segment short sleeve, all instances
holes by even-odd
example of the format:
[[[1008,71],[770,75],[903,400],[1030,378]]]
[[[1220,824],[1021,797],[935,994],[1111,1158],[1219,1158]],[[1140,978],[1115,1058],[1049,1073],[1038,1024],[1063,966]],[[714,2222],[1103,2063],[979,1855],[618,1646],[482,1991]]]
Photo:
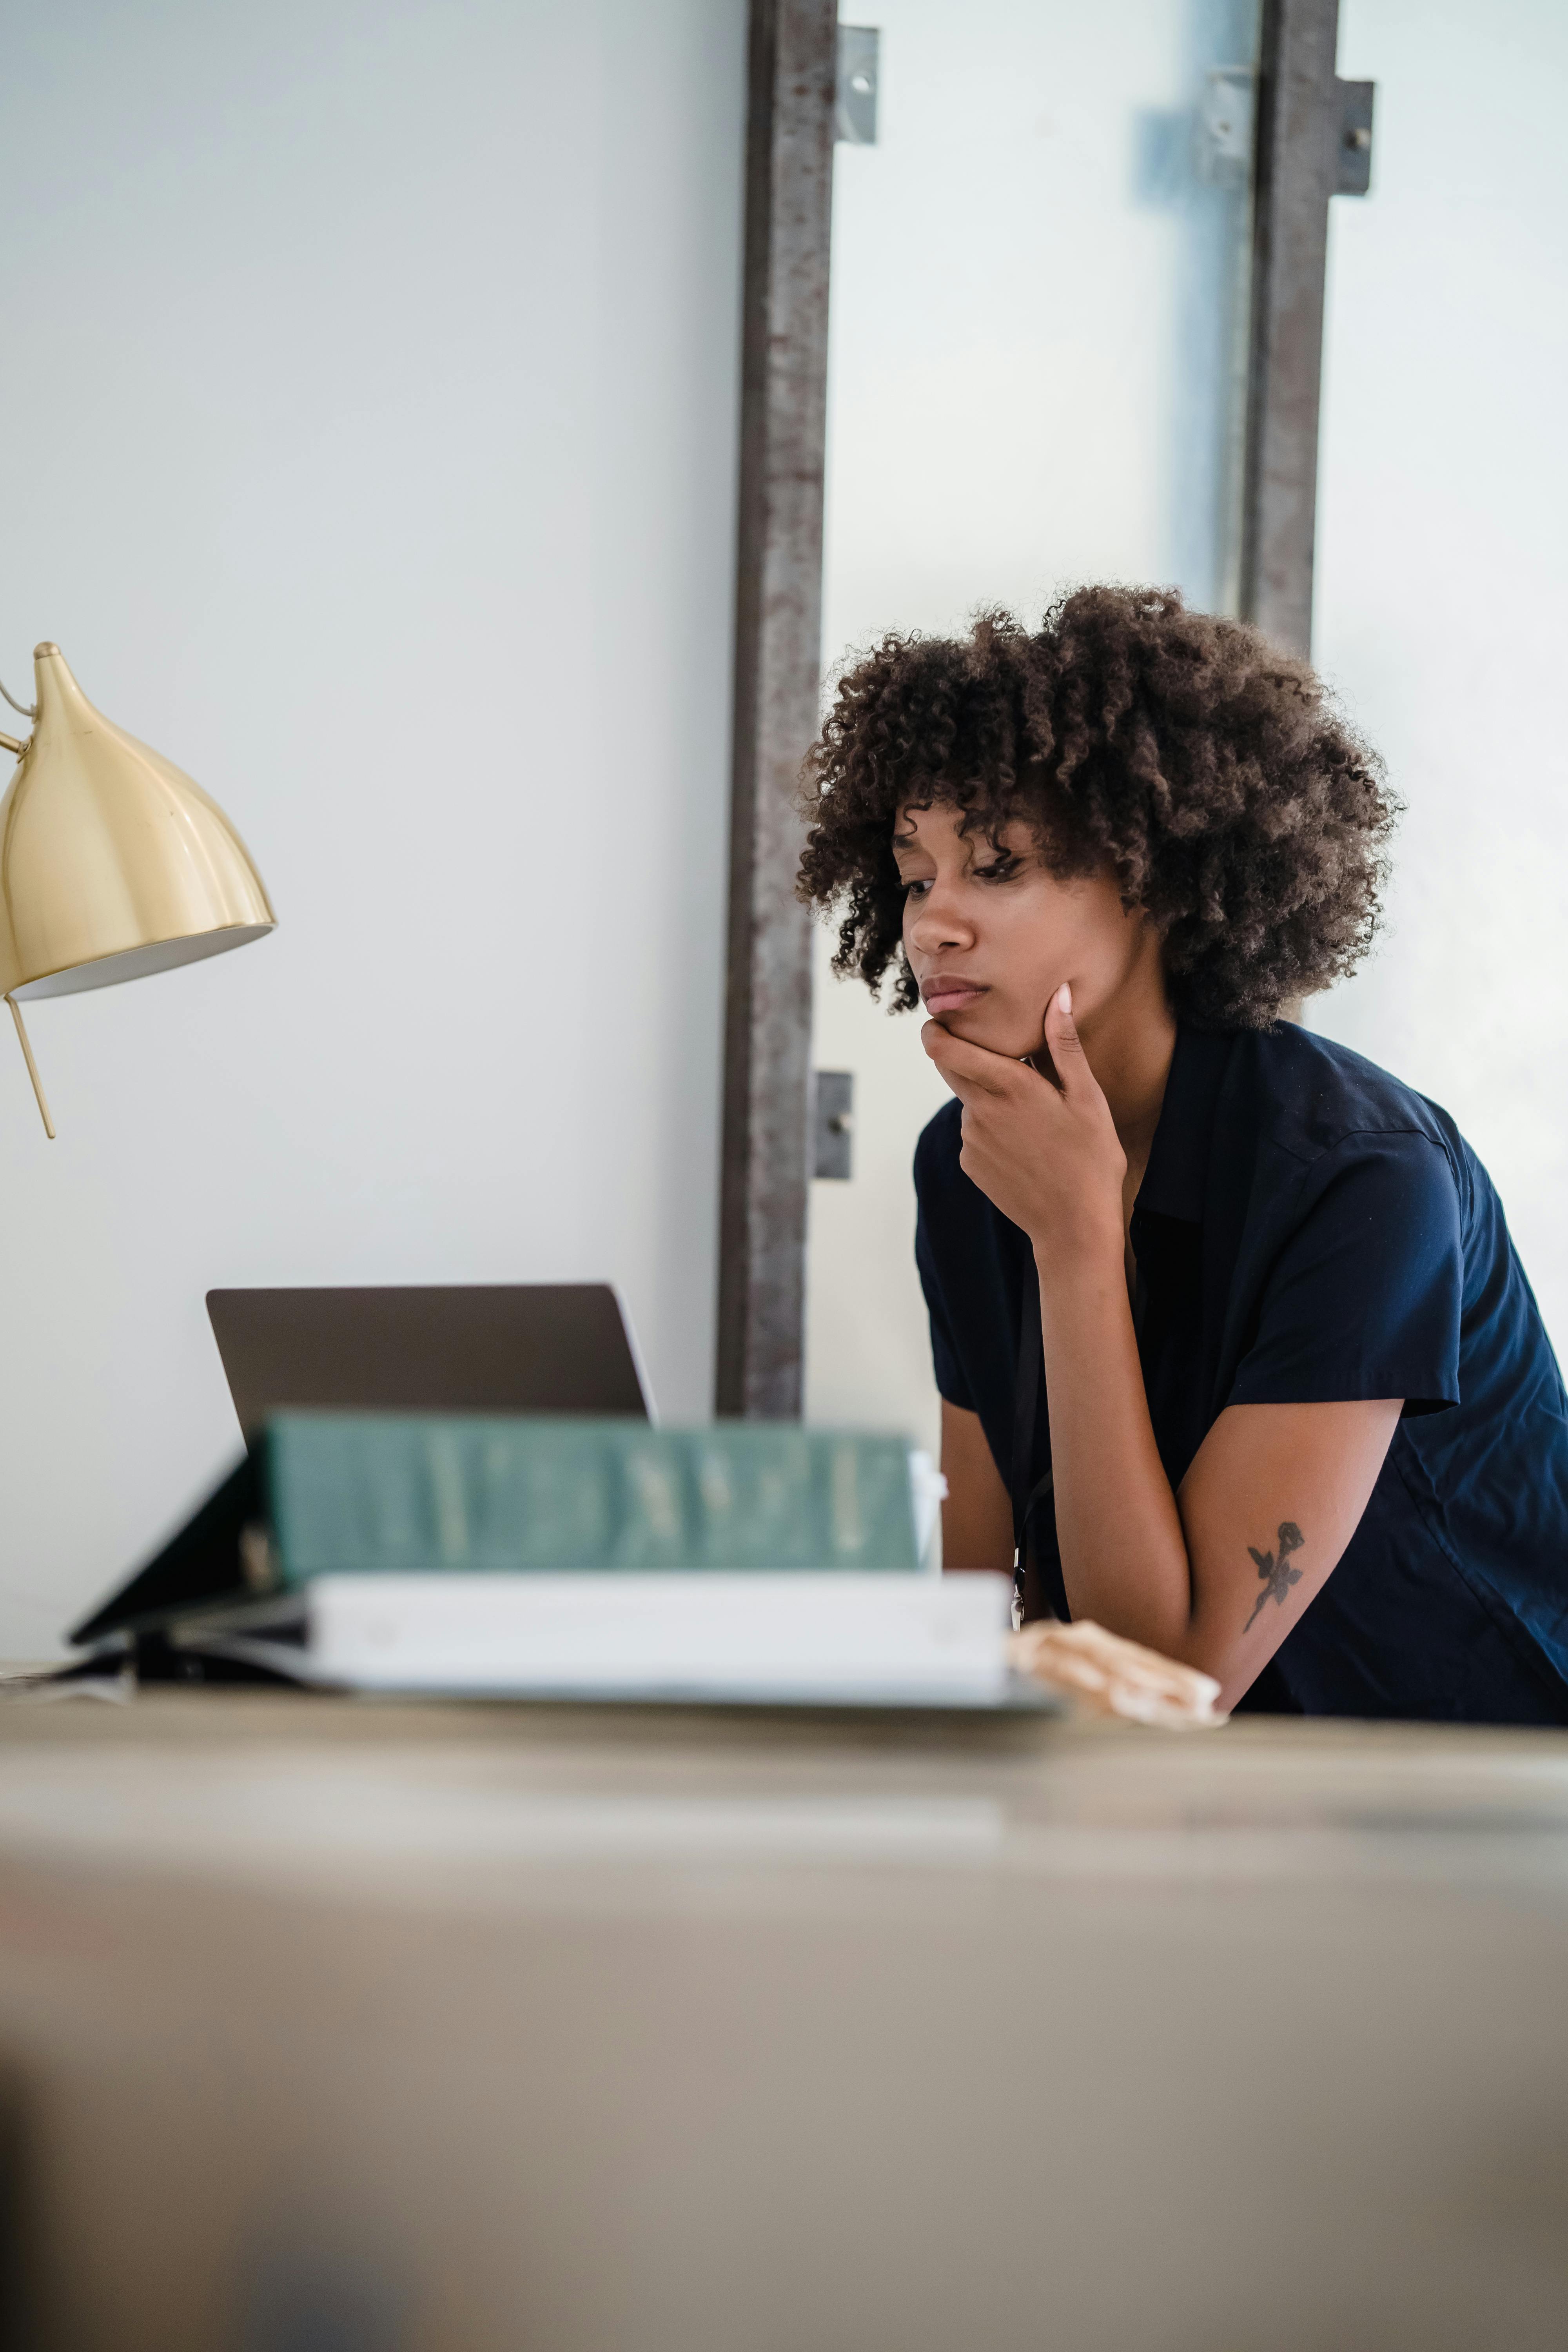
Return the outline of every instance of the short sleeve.
[[[1226,1403],[1334,1402],[1401,1396],[1411,1414],[1457,1404],[1463,1280],[1461,1204],[1454,1171],[1441,1144],[1415,1131],[1352,1137],[1318,1162],[1308,1178],[1303,1211],[1279,1252],[1261,1296],[1256,1335],[1240,1361]]]

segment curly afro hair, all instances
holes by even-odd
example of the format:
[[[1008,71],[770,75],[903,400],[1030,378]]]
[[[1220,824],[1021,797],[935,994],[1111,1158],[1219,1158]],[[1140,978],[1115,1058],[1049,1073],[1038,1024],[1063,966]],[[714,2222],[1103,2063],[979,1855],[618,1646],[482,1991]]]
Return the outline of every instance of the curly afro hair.
[[[1182,1015],[1211,1029],[1268,1028],[1287,1001],[1319,990],[1353,969],[1372,941],[1396,804],[1384,787],[1379,761],[1331,706],[1313,670],[1237,621],[1190,612],[1175,592],[1097,585],[1064,596],[1033,634],[1003,610],[981,614],[963,641],[891,635],[847,671],[806,767],[802,806],[810,824],[797,886],[800,898],[841,915],[835,970],[878,986],[896,962],[895,1008],[912,1007],[918,993],[901,947],[902,898],[889,843],[900,807],[940,803],[963,811],[966,827],[992,839],[1012,820],[1029,824],[1053,872],[1064,878],[1111,868],[1124,898],[1160,929],[1172,1001]]]

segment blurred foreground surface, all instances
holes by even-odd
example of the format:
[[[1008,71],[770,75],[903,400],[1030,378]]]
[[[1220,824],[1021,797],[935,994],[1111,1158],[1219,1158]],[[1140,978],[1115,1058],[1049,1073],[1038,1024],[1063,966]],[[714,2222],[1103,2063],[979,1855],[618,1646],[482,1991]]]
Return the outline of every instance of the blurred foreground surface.
[[[3,2343],[46,2352],[948,2352],[961,2345],[1085,2352],[1558,2347],[1568,2297],[1568,1737],[1273,1723],[1185,1736],[1059,1724],[885,1725],[500,1706],[415,1708],[257,1694],[184,1694],[109,1704],[0,1700],[0,2071],[6,2232]]]

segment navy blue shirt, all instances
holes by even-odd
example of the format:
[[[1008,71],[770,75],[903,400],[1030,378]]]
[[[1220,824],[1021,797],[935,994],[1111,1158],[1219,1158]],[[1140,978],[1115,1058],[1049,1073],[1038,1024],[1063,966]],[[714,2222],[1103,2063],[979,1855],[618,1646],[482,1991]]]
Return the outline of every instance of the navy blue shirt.
[[[1404,1397],[1405,1409],[1364,1516],[1337,1567],[1242,1703],[1266,1711],[1500,1723],[1568,1723],[1568,1398],[1490,1180],[1447,1114],[1359,1055],[1287,1024],[1270,1034],[1211,1034],[1182,1026],[1130,1237],[1141,1276],[1140,1350],[1154,1438],[1173,1488],[1226,1406]],[[1029,1244],[959,1169],[960,1106],[953,1101],[925,1129],[916,1153],[917,1248],[941,1394],[978,1414],[1005,1484],[1012,1485],[1013,1399]],[[1032,1521],[1042,1583],[1060,1615],[1068,1612],[1048,1497]],[[1047,1460],[1043,1393],[1031,1474]]]

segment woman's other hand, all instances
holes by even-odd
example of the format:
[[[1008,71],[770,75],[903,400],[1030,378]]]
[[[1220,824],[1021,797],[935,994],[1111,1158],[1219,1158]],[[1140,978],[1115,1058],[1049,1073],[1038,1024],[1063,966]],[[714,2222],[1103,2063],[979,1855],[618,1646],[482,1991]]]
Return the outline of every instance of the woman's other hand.
[[[921,1034],[924,1048],[963,1105],[961,1167],[1003,1213],[1027,1234],[1041,1264],[1070,1255],[1105,1254],[1120,1267],[1125,1238],[1123,1190],[1128,1165],[1105,1096],[1088,1064],[1072,1016],[1070,989],[1065,984],[1053,995],[1045,1014],[1044,1039],[1056,1075],[1054,1084],[1028,1062],[1012,1060],[955,1037],[937,1021],[928,1021]]]

